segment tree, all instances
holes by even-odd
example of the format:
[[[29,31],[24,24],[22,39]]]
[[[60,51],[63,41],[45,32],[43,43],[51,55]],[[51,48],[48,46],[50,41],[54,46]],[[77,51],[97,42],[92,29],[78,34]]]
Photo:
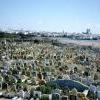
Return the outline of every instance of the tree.
[[[44,94],[50,94],[52,89],[51,88],[51,87],[46,85],[42,85],[38,87],[37,86],[36,90],[40,91]]]

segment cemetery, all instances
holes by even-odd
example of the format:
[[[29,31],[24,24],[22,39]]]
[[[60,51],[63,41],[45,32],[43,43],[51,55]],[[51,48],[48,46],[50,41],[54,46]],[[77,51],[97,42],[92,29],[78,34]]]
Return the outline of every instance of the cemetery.
[[[89,46],[81,46],[73,44],[67,44],[55,43],[50,41],[46,42],[37,40],[38,41],[16,41],[10,42],[5,39],[3,39],[0,43],[0,96],[1,100],[3,99],[1,98],[16,100],[96,100],[98,97],[98,100],[100,99],[100,83],[99,85],[100,79],[100,52],[100,48],[93,48]]]

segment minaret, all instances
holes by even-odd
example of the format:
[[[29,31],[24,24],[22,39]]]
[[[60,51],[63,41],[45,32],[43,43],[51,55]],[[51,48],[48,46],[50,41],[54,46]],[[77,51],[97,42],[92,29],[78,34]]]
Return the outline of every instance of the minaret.
[[[86,34],[91,34],[90,29],[88,27],[86,30]]]
[[[63,29],[62,33],[64,34],[65,33]]]

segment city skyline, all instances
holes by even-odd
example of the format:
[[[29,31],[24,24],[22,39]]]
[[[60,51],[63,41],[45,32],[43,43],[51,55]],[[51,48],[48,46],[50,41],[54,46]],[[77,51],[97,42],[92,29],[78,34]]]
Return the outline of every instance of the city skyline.
[[[0,7],[0,14],[1,12],[0,19],[0,28],[3,29],[10,29],[8,28],[15,29],[20,29],[38,31],[56,31],[58,32],[63,30],[67,32],[82,32],[89,28],[91,29],[92,33],[97,34],[99,33],[100,35],[100,17],[99,19],[100,14],[99,12],[100,6],[99,8],[100,1],[98,0],[28,0],[8,0],[10,1],[5,0],[1,0]]]

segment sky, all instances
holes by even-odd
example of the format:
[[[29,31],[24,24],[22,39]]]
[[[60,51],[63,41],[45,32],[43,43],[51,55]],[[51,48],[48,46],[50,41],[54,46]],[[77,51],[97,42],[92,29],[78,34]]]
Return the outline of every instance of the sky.
[[[58,32],[62,32],[63,30],[66,32],[82,32],[86,31],[87,28],[90,28],[92,33],[97,34],[99,33],[100,35],[100,0],[0,0],[0,29],[21,29],[25,30],[42,31],[48,31],[53,32],[51,31]]]

